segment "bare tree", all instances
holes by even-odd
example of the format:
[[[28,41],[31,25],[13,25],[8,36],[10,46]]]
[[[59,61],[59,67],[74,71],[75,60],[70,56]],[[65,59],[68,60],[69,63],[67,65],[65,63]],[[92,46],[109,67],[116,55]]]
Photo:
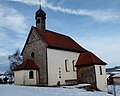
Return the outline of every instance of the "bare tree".
[[[10,64],[9,67],[10,72],[13,73],[13,69],[16,68],[20,63],[21,65],[22,59],[21,55],[20,57],[20,53],[19,49],[16,49],[15,53],[13,53],[13,54],[8,56],[9,64]]]

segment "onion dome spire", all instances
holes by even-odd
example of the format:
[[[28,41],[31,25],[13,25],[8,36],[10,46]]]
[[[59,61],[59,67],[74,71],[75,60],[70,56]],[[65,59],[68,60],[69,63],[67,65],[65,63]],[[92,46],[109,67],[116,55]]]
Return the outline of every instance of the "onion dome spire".
[[[40,6],[38,10],[37,10],[35,14],[36,26],[38,28],[42,31],[45,31],[45,25],[46,13],[42,10],[41,5],[40,3]]]

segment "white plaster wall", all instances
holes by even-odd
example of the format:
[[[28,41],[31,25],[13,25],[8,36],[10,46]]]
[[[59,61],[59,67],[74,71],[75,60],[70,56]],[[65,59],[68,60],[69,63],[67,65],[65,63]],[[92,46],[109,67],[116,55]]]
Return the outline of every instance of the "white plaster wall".
[[[97,88],[103,91],[107,92],[107,81],[106,76],[105,65],[95,65],[96,77]],[[99,66],[101,66],[102,70],[102,75],[100,75],[100,70]]]
[[[14,81],[16,85],[23,85],[23,77],[24,71],[18,70],[20,71],[14,71]]]
[[[60,82],[60,84],[65,84],[65,80],[70,80],[77,79],[77,76],[75,71],[73,71],[73,66],[72,61],[75,60],[75,65],[76,63],[80,53],[72,52],[68,51],[64,51],[60,50],[52,49],[47,48],[47,57],[48,61],[47,59],[48,67],[48,85],[56,85],[59,80]],[[66,72],[65,67],[65,62],[66,58],[68,61],[68,67],[67,69],[71,72]],[[61,80],[59,77],[59,66],[61,69],[60,69],[61,71]]]
[[[15,84],[18,85],[37,85],[38,83],[37,76],[38,78],[38,71],[34,70],[17,70],[19,71],[14,71],[15,79]],[[32,71],[34,72],[34,79],[29,79],[29,72]]]

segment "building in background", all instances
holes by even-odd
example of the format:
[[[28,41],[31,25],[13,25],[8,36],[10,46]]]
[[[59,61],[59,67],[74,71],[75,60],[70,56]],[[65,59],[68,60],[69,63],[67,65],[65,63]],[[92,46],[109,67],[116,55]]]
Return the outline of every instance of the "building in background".
[[[118,84],[120,84],[120,66],[116,66],[112,68],[108,68],[106,69],[107,75],[107,81],[109,85]]]

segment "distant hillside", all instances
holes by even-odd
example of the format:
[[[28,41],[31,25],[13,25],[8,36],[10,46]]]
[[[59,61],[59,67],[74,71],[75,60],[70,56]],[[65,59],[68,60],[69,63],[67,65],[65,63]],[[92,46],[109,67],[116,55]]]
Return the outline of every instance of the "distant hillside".
[[[116,66],[112,68],[108,68],[107,67],[106,72],[119,71],[120,71],[120,66]]]

